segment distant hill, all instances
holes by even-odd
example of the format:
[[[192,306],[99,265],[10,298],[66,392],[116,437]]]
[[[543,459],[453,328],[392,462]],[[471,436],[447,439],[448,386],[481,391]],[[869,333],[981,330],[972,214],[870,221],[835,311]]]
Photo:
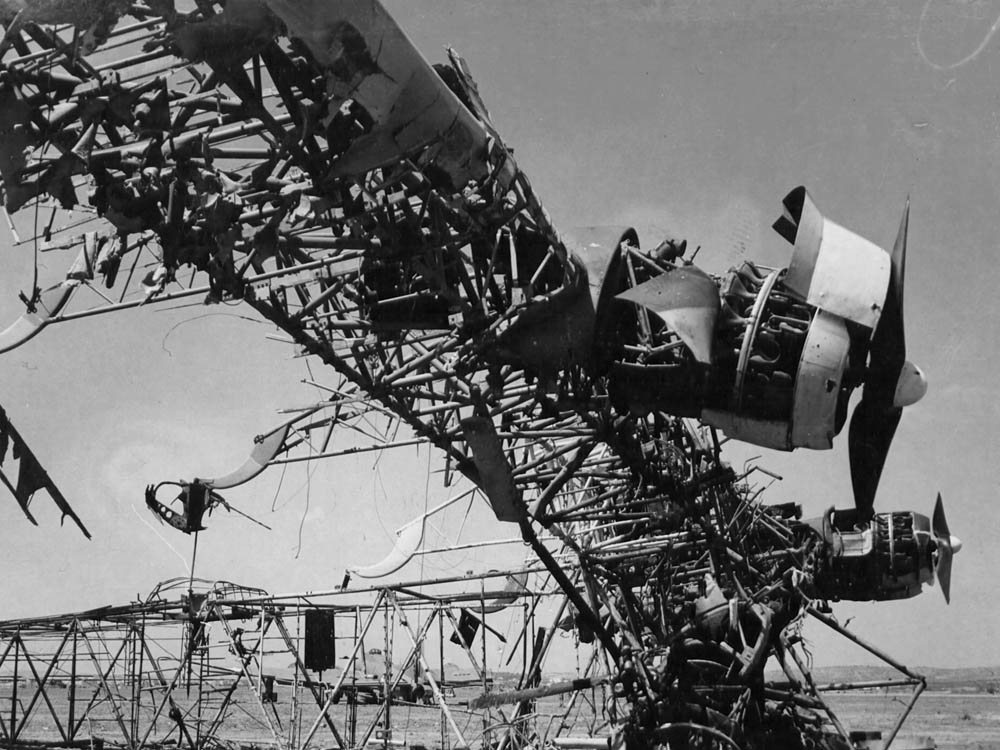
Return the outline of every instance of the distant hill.
[[[921,667],[907,667],[913,672],[926,678],[930,690],[957,692],[983,692],[1000,693],[1000,666],[959,668]],[[855,665],[817,668],[813,670],[813,678],[819,686],[832,684],[866,682],[903,679],[903,675],[891,667],[879,666]],[[781,672],[769,671],[765,677],[770,681],[782,681],[786,679]]]
[[[1000,693],[1000,666],[960,668],[918,667],[908,667],[915,673],[926,677],[929,690],[948,692]],[[871,682],[885,680],[901,681],[905,677],[890,666],[853,665],[845,666],[814,668],[813,677],[818,686],[823,687],[848,683]],[[490,671],[489,675],[497,689],[512,687],[521,675],[517,672]],[[446,663],[445,674],[449,681],[476,679],[472,668]],[[291,681],[295,674],[294,662],[284,667],[269,667],[267,671],[282,680]],[[547,672],[542,679],[544,683],[573,679],[577,674],[570,672]],[[383,663],[380,656],[369,657],[367,671],[375,677],[381,674]],[[783,682],[787,679],[781,671],[769,670],[764,677],[772,682]],[[338,667],[323,673],[324,681],[334,682],[342,671]],[[439,668],[435,665],[430,669],[435,678],[439,678]],[[413,679],[413,666],[406,671],[406,678]],[[396,664],[393,669],[398,670],[400,665]],[[359,674],[363,672],[359,664]]]

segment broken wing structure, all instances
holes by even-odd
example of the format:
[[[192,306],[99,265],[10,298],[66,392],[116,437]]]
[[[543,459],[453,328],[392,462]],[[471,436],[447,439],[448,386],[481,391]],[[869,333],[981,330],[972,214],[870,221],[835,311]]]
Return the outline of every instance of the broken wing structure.
[[[302,28],[302,7],[235,2],[181,13],[156,4],[118,24],[107,41],[136,55],[104,60],[99,49],[85,63],[52,27],[15,21],[6,39],[4,97],[34,109],[3,165],[6,209],[14,215],[32,200],[55,216],[44,249],[81,245],[81,259],[64,284],[28,296],[29,309],[11,337],[14,346],[53,322],[198,294],[209,302],[240,297],[281,328],[305,351],[332,365],[352,387],[379,398],[420,436],[445,450],[457,471],[479,480],[474,458],[451,432],[467,406],[485,414],[500,394],[529,410],[537,408],[530,384],[511,388],[510,378],[526,376],[505,361],[534,363],[549,377],[567,363],[588,358],[593,315],[530,339],[519,332],[540,316],[573,319],[558,312],[591,308],[583,266],[568,255],[527,181],[496,134],[460,59],[436,70],[426,63],[377,3],[328,3],[304,36],[278,36],[279,28]],[[111,293],[90,307],[80,297],[101,278]],[[34,71],[41,63],[57,83],[41,94]],[[526,350],[488,362],[482,353],[519,347]],[[182,267],[196,272],[186,287],[176,280]],[[139,78],[121,80],[140,57]],[[90,207],[79,204],[86,189]]]

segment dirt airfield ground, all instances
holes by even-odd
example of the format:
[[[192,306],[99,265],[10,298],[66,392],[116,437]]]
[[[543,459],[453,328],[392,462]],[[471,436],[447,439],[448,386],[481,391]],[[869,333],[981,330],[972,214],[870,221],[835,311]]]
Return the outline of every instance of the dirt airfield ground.
[[[898,743],[894,742],[892,747],[902,750],[914,746],[907,741],[923,737],[932,737],[938,750],[1000,750],[1000,696],[986,693],[955,693],[926,691],[920,697],[900,732]],[[895,719],[905,708],[907,696],[866,693],[830,693],[825,696],[842,722],[851,730],[878,729],[887,737]]]
[[[896,750],[908,750],[934,748],[938,750],[1000,750],[1000,696],[983,692],[949,692],[928,690],[921,695],[892,747]],[[824,692],[824,696],[843,725],[850,731],[877,730],[886,738],[906,705],[911,693],[876,691]],[[441,747],[441,719],[439,711],[430,706],[415,706],[398,704],[392,710],[396,736],[410,743],[423,743],[430,747]],[[239,744],[266,743],[271,736],[258,714],[259,706],[247,695],[244,711],[236,711],[219,731],[219,736],[237,740]],[[454,698],[453,711],[463,732],[475,747],[482,738],[483,722],[480,716],[465,709],[462,703],[479,694],[480,690],[464,688]],[[111,741],[122,740],[109,707],[105,703],[90,712],[89,730]],[[44,708],[37,707],[24,735],[42,742],[59,736]],[[540,713],[555,716],[563,713],[559,699],[549,698],[539,703]],[[281,690],[274,708],[277,715],[287,718],[291,709],[287,690]],[[376,706],[357,706],[360,733],[375,714]],[[65,693],[58,690],[51,696],[59,716],[66,716]],[[333,719],[343,728],[349,706],[343,703],[332,708]],[[316,711],[307,701],[302,705],[304,726],[310,726]],[[164,718],[154,736],[170,735],[173,723]],[[6,684],[0,687],[0,706],[9,706],[11,695]],[[584,735],[587,721],[578,726]],[[452,733],[445,727],[446,742]],[[919,741],[931,737],[934,743]]]

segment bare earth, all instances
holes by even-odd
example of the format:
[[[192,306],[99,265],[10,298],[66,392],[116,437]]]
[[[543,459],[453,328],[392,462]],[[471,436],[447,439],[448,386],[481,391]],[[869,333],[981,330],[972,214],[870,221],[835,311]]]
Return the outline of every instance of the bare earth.
[[[1000,750],[1000,696],[981,692],[927,692],[920,697],[892,747],[898,750],[936,746],[915,740],[931,736],[939,750]],[[872,692],[826,692],[824,696],[843,725],[850,730],[879,730],[886,738],[908,702],[909,694]],[[396,704],[392,707],[393,738],[441,748],[442,729],[446,746],[452,743],[452,733],[442,722],[440,712],[434,707]],[[219,736],[242,743],[267,743],[271,734],[255,700],[246,694],[240,702],[244,709],[237,711],[219,729]],[[462,689],[452,704],[454,717],[462,732],[474,747],[480,746],[490,733],[481,715],[466,710],[461,703],[478,694],[480,690]],[[118,724],[104,702],[93,707],[81,735],[86,736],[91,732],[114,742],[122,740]],[[21,738],[40,740],[58,737],[53,721],[42,703],[38,703]],[[287,690],[282,690],[270,716],[280,734],[286,734],[292,709]],[[150,738],[159,741],[176,737],[173,722],[162,716]],[[377,706],[357,706],[360,741],[365,726],[376,717]],[[540,714],[555,716],[562,714],[564,708],[557,699],[546,699],[539,704]],[[316,716],[315,707],[303,696],[301,728],[309,728]],[[341,702],[331,712],[336,723],[343,729],[350,707]],[[56,689],[51,696],[55,710],[62,717],[66,716],[65,694]],[[11,696],[7,685],[0,688],[0,717],[9,709]],[[571,733],[585,735],[589,721],[578,716]],[[313,746],[323,747],[329,738],[322,731]],[[186,715],[193,732],[197,724],[196,711]],[[552,725],[542,717],[540,728],[544,731]]]
[[[905,740],[925,736],[932,736],[940,750],[1000,750],[1000,696],[981,693],[933,693],[928,691],[922,694],[900,733],[898,747],[902,750],[908,746]],[[906,699],[898,695],[889,696],[878,693],[842,693],[825,695],[840,720],[851,730],[872,729],[882,730],[884,738],[888,736],[895,719],[905,709]]]

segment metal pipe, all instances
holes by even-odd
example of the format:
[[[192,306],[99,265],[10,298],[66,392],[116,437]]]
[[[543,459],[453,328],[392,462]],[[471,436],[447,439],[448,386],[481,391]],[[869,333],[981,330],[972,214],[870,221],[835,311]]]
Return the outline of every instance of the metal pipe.
[[[925,682],[927,678],[912,671],[875,646],[870,644],[841,625],[831,618],[817,611],[811,603],[805,608],[808,614],[876,656],[908,677],[919,682]]]
[[[459,742],[455,747],[459,750],[467,750],[469,746],[448,707],[443,694],[432,674],[428,662],[419,648],[418,642],[406,619],[402,615],[394,594],[390,592],[388,596],[389,601],[395,610],[400,613],[402,626],[409,637],[414,647],[418,652],[418,657],[426,678],[437,701]]]
[[[271,460],[269,465],[287,464],[363,453],[424,444],[429,442],[421,437],[413,439],[388,443],[348,448],[342,450],[304,456],[277,458]]]
[[[380,591],[359,634],[355,638],[355,644],[351,654],[333,688],[329,691],[327,699],[322,705],[320,713],[301,742],[301,747],[307,747],[317,731],[329,708],[338,694],[347,678],[349,671],[353,673],[353,668],[359,652],[362,648],[364,638],[374,621],[376,613],[385,600],[386,592]],[[352,743],[353,741],[353,726],[352,728]]]

